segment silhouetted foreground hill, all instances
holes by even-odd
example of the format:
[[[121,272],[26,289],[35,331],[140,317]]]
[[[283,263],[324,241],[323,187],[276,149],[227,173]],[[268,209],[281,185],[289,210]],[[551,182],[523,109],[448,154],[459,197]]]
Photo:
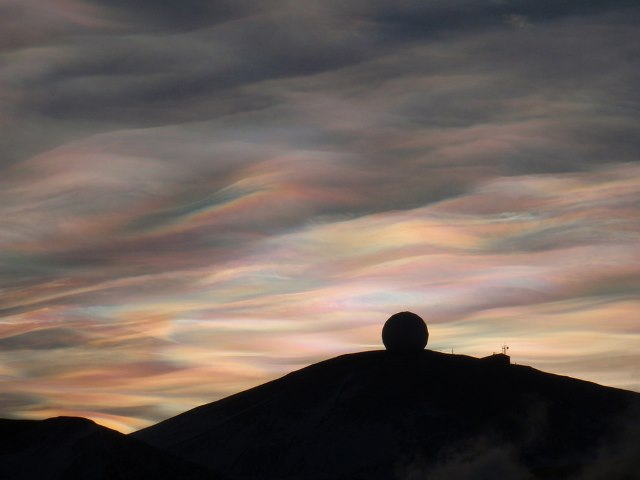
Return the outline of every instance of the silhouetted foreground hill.
[[[400,356],[383,350],[342,356],[304,368],[272,382],[192,410],[131,435],[136,438],[224,475],[227,479],[369,479],[531,479],[640,479],[640,394],[550,374],[529,367],[501,364],[481,359],[428,351]]]
[[[0,419],[0,479],[13,480],[170,480],[184,479],[201,480],[214,478],[205,469],[176,458],[135,439],[96,424],[90,420],[74,417],[58,417],[41,421]]]

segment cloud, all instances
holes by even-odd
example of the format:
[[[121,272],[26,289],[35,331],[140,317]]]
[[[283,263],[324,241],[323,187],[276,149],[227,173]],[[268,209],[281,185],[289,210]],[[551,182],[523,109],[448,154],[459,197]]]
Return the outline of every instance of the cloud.
[[[0,23],[4,48],[0,57],[0,125],[0,337],[9,350],[1,359],[14,395],[26,400],[19,410],[33,416],[66,412],[95,415],[126,429],[247,387],[322,358],[359,349],[380,348],[379,326],[395,310],[415,309],[431,322],[433,347],[483,354],[508,340],[533,365],[635,389],[639,382],[636,370],[620,368],[615,352],[636,358],[637,330],[620,319],[630,317],[638,287],[638,144],[635,47],[638,29],[633,2],[441,2],[389,1],[89,2],[4,2]],[[90,378],[104,379],[115,406],[99,398],[104,392]]]
[[[19,413],[13,413],[21,410],[27,405],[33,404],[38,399],[33,396],[26,394],[3,392],[0,396],[0,407],[3,413],[3,417],[19,418]]]
[[[32,331],[8,337],[0,338],[0,348],[5,350],[44,349],[48,350],[53,349],[68,348],[83,343],[87,339],[80,333],[71,329],[59,328],[49,328],[41,330]]]
[[[63,0],[59,1],[47,0],[26,0],[22,1],[6,0],[0,6],[0,27],[2,42],[1,50],[5,52],[26,47],[43,44],[63,38],[72,32],[79,33],[87,33],[97,30],[108,29],[114,25],[104,16],[104,11],[82,2],[75,0]]]
[[[242,0],[238,1],[218,0],[214,1],[198,0],[189,0],[178,4],[169,0],[151,1],[146,0],[133,3],[122,0],[110,1],[95,0],[91,2],[109,9],[114,17],[127,26],[154,31],[176,30],[180,31],[199,28],[209,25],[233,20],[241,16],[248,15],[250,11],[258,11],[262,8],[259,2]]]

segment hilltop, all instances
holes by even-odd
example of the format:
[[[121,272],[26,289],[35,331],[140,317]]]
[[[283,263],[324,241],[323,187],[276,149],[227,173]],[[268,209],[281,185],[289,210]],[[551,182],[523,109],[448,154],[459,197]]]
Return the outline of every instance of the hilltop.
[[[216,479],[206,469],[189,463],[118,432],[96,424],[91,420],[75,417],[56,417],[41,421],[0,419],[0,478],[10,480],[172,480],[180,479],[197,480],[211,480]]]
[[[507,363],[500,355],[481,359],[460,355],[450,355],[427,350],[401,354],[381,350],[341,356],[307,367],[276,380],[210,404],[206,404],[131,435],[137,439],[232,479],[292,479],[491,478],[589,478],[590,472],[623,472],[617,478],[638,478],[639,444],[634,440],[640,431],[640,394]]]

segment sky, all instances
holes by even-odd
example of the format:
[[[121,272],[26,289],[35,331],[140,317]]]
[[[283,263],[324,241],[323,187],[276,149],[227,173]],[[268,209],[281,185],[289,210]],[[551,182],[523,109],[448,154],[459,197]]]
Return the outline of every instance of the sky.
[[[227,0],[0,0],[0,417],[40,419],[60,415],[84,416],[126,433],[336,355],[382,348],[380,329],[390,314],[410,309],[429,324],[429,349],[475,356],[491,355],[507,343],[514,363],[640,392],[640,8],[635,0]]]

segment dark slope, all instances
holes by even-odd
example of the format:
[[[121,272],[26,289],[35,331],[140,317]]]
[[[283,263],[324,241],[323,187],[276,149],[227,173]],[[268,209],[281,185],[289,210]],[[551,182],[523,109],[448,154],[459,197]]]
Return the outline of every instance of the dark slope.
[[[234,479],[303,479],[482,478],[569,478],[601,469],[603,479],[608,467],[606,454],[617,456],[617,469],[627,475],[634,475],[640,446],[625,437],[638,431],[640,394],[537,371],[529,367],[497,364],[483,359],[425,351],[417,354],[395,355],[383,350],[342,356],[304,368],[272,382],[195,409],[133,434],[137,438]]]
[[[88,419],[72,417],[58,417],[41,421],[0,419],[0,478],[15,480],[51,480],[55,479],[112,480],[157,480],[168,479],[203,480],[213,478],[205,469],[169,455],[135,439],[96,424]]]

